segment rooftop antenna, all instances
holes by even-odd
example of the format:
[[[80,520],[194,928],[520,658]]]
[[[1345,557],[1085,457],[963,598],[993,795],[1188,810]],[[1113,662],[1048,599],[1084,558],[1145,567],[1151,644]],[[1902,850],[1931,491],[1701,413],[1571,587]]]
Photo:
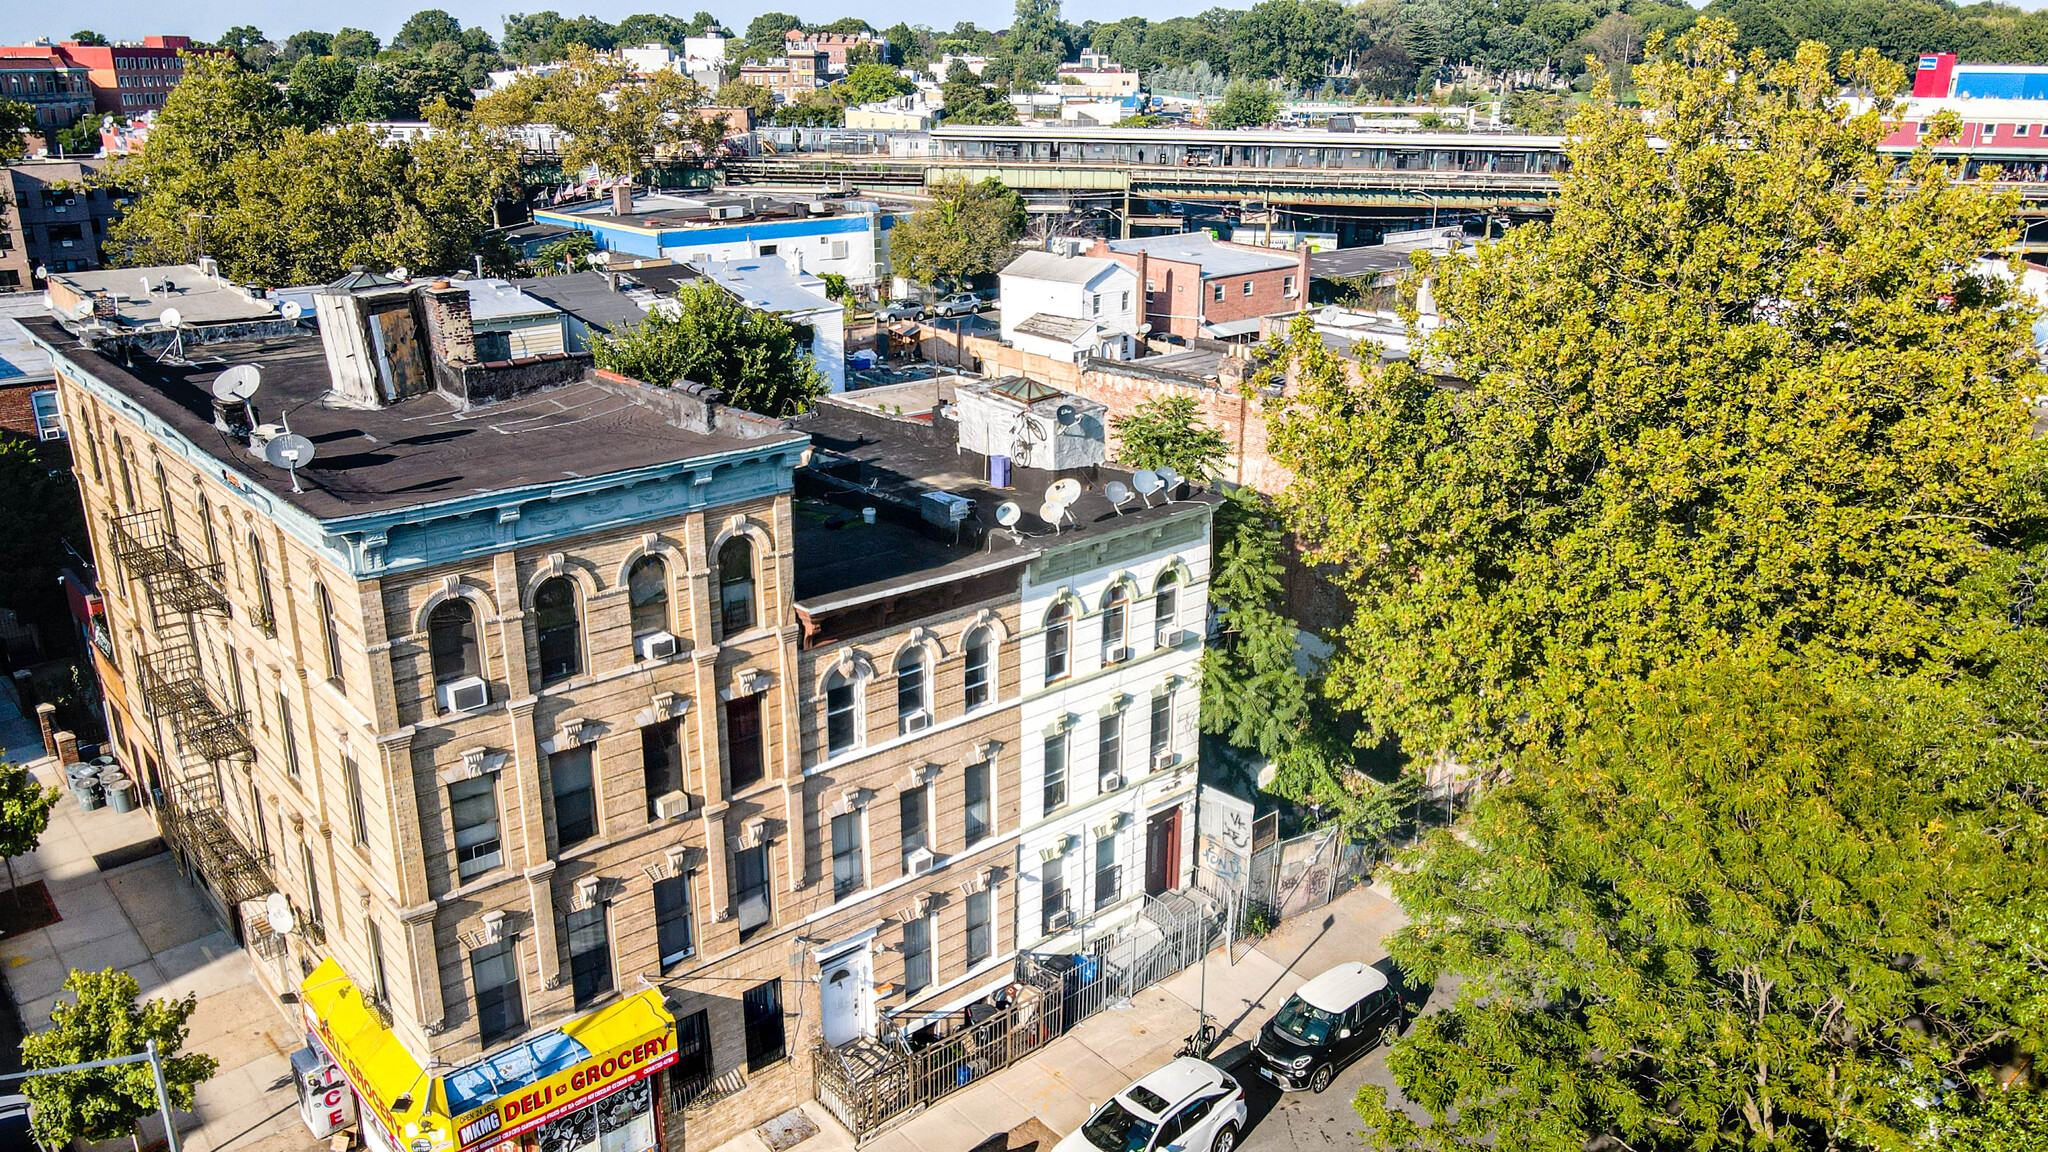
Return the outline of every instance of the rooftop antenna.
[[[184,363],[182,331],[184,322],[181,312],[173,307],[166,307],[160,315],[159,320],[163,327],[173,332],[171,342],[158,357],[158,362]]]
[[[1133,498],[1133,493],[1130,488],[1120,481],[1111,480],[1105,485],[1105,494],[1118,515],[1122,515],[1121,508]]]
[[[1161,484],[1168,502],[1172,502],[1183,479],[1174,469],[1161,465],[1155,472]]]
[[[1150,496],[1161,489],[1163,484],[1159,475],[1151,469],[1140,469],[1133,475],[1132,482],[1134,488],[1144,501],[1146,507],[1151,507]]]
[[[1010,530],[1014,542],[1022,544],[1022,533],[1015,528],[1021,519],[1022,511],[1018,503],[1006,501],[997,508],[996,519],[1001,526]]]
[[[297,479],[297,470],[312,462],[317,450],[310,440],[287,430],[285,434],[274,438],[265,443],[263,450],[266,460],[273,466],[286,469],[291,476],[294,493],[302,493],[303,489]]]

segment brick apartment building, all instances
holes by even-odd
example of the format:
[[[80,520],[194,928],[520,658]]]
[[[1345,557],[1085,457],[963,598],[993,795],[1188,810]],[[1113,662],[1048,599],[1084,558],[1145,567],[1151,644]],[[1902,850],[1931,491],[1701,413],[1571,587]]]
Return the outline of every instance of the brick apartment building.
[[[1294,253],[1215,240],[1206,233],[1186,233],[1159,237],[1098,241],[1088,255],[1115,259],[1135,269],[1145,291],[1145,318],[1153,334],[1167,334],[1187,341],[1195,338],[1240,339],[1257,336],[1261,317],[1304,308],[1308,282],[1308,250]]]
[[[809,1098],[815,1045],[871,1045],[889,1032],[934,1027],[1008,987],[1018,949],[1057,950],[1190,876],[1197,690],[1212,496],[1113,510],[1095,487],[1105,478],[1100,407],[1024,381],[965,397],[900,395],[906,418],[830,400],[793,422],[759,418],[689,384],[662,389],[598,372],[574,354],[479,364],[464,287],[354,274],[313,294],[318,332],[265,297],[180,266],[52,276],[52,314],[25,323],[54,366],[105,599],[106,639],[97,652],[113,745],[182,861],[202,878],[274,993],[296,993],[311,1037],[299,1078],[346,1087],[369,1148],[401,1149],[414,1133],[443,1152],[549,1148],[589,1124],[614,1152],[713,1146]],[[1003,499],[1035,506],[1056,474],[1091,480],[1068,525],[996,526]],[[284,412],[319,455],[292,472],[262,454]],[[235,365],[260,382],[247,407],[214,389]],[[547,1092],[565,1103],[538,1114],[523,1104]],[[274,921],[263,905],[275,891],[292,913]],[[176,287],[136,294],[139,276]]]
[[[98,112],[134,115],[163,107],[168,91],[183,79],[185,63],[181,56],[195,51],[191,38],[182,36],[149,36],[138,42],[125,42],[109,45],[84,45],[72,40],[61,41],[55,48],[68,63],[86,68]]]
[[[886,59],[890,41],[872,32],[842,33],[808,32],[801,30],[791,30],[785,33],[784,50],[787,55],[823,53],[827,56],[829,72],[833,75],[842,75],[848,70],[848,52],[858,46],[867,46],[874,49],[879,59]]]
[[[0,203],[0,293],[36,289],[38,269],[65,272],[98,268],[104,264],[103,245],[109,228],[119,215],[123,195],[117,190],[89,185],[89,180],[105,166],[102,160],[24,160],[5,167],[8,203]]]
[[[741,66],[738,77],[741,82],[755,84],[769,89],[782,101],[791,100],[824,87],[829,83],[830,76],[828,55],[821,51],[808,52],[794,52],[763,63],[749,63]]]
[[[94,109],[95,101],[88,67],[68,61],[60,49],[45,44],[0,47],[0,99],[28,105],[35,113],[36,123],[46,130],[66,128]]]

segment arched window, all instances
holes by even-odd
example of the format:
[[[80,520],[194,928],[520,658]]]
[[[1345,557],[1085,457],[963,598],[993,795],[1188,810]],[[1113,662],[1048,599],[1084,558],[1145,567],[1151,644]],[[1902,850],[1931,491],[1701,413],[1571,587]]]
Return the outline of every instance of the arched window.
[[[754,561],[751,541],[743,536],[735,536],[724,544],[719,553],[718,568],[722,635],[729,637],[753,628],[756,622]]]
[[[668,583],[665,563],[658,556],[648,555],[635,562],[628,574],[628,584],[632,635],[635,641],[656,633],[673,633],[670,625]]]
[[[203,527],[208,564],[219,565],[222,560],[216,527],[212,517],[213,509],[204,491],[197,494],[197,511]]]
[[[476,616],[473,608],[466,599],[455,597],[444,601],[433,609],[428,620],[430,658],[434,683],[438,686],[482,675],[482,664]]]
[[[541,679],[544,684],[564,679],[581,672],[581,649],[576,590],[570,577],[558,576],[544,581],[535,593],[534,602]]]
[[[826,680],[826,735],[828,756],[835,756],[854,748],[858,742],[858,689],[854,680],[835,670]]]
[[[1169,569],[1160,576],[1155,587],[1154,602],[1154,618],[1156,634],[1156,643],[1163,647],[1173,642],[1173,635],[1178,629],[1178,573]]]
[[[1103,665],[1117,664],[1128,658],[1129,652],[1126,629],[1126,619],[1129,596],[1126,588],[1120,584],[1111,588],[1105,596],[1102,615],[1101,650]]]
[[[993,694],[992,655],[993,647],[989,630],[985,627],[975,629],[966,639],[964,651],[964,710],[970,712],[986,704]]]
[[[912,646],[902,653],[896,663],[898,717],[903,731],[914,731],[928,724],[930,718],[926,703],[926,657],[922,647]]]
[[[274,600],[268,572],[266,555],[260,537],[252,531],[248,539],[250,556],[257,595],[256,624],[265,631],[276,635],[276,620]]]
[[[155,479],[159,497],[159,505],[166,535],[174,543],[177,539],[176,517],[173,510],[167,473],[162,464],[158,463],[154,467]]]
[[[1048,611],[1044,628],[1045,642],[1044,677],[1048,683],[1061,679],[1068,675],[1070,668],[1070,640],[1072,611],[1070,605],[1063,601]]]
[[[136,505],[132,473],[127,446],[124,438],[118,432],[113,435],[113,445],[120,476],[125,506],[132,511]]]

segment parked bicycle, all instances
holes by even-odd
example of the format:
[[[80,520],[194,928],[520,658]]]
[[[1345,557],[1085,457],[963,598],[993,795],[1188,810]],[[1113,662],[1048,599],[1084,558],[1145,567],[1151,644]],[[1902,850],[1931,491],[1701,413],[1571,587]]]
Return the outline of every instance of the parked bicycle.
[[[1215,1017],[1204,1013],[1197,1031],[1186,1039],[1177,1055],[1205,1058],[1216,1045],[1221,1035],[1219,1023]]]

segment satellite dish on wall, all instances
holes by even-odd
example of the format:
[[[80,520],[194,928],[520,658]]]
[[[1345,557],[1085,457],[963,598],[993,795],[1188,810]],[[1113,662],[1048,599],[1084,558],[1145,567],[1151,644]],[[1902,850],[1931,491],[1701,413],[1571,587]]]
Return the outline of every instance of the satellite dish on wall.
[[[1073,406],[1062,404],[1056,410],[1056,421],[1063,426],[1072,425],[1078,418],[1078,412]]]
[[[303,315],[303,308],[297,301],[287,300],[280,305],[280,314],[284,320],[295,321]]]
[[[173,307],[166,307],[160,315],[160,322],[165,328],[176,329],[183,328],[184,320],[181,311]]]
[[[310,440],[294,433],[287,433],[267,441],[263,449],[265,458],[273,466],[286,469],[291,473],[294,493],[303,491],[296,477],[297,470],[311,462],[317,451]]]
[[[1150,495],[1159,491],[1163,485],[1160,477],[1154,470],[1142,469],[1134,473],[1132,480],[1133,487],[1144,500],[1145,506],[1150,507]]]
[[[230,367],[214,380],[212,387],[213,395],[219,400],[232,403],[246,401],[258,391],[261,383],[261,369],[254,365],[243,364]]]
[[[294,912],[288,899],[281,892],[272,892],[265,899],[265,916],[273,932],[282,935],[288,934],[296,928]]]
[[[1108,481],[1105,487],[1105,495],[1112,505],[1117,514],[1121,515],[1121,508],[1133,498],[1133,491],[1121,481]]]
[[[1021,507],[1014,502],[1003,502],[996,511],[996,518],[999,524],[1007,528],[1015,526],[1021,518]]]

